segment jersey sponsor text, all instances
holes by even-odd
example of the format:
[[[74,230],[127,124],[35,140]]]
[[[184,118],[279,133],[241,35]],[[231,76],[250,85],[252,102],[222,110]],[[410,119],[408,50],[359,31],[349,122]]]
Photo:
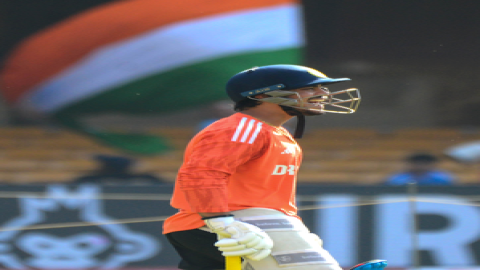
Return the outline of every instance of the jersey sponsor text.
[[[287,174],[290,175],[294,175],[295,173],[295,165],[276,165],[273,172],[272,171],[272,175],[283,175]]]

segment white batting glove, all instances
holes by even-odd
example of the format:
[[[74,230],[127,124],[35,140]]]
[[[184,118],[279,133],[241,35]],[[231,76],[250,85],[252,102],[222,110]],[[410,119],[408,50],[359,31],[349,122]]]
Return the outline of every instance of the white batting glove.
[[[273,242],[267,234],[259,228],[253,225],[243,222],[235,220],[233,217],[217,217],[215,218],[210,218],[204,219],[205,224],[215,233],[217,234],[219,240],[215,244],[222,253],[223,256],[244,256],[252,260],[258,261],[268,256],[271,252],[273,246]]]

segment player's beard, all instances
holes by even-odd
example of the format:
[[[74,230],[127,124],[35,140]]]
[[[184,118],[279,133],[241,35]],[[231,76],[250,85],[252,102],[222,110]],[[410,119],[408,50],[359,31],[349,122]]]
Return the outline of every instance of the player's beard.
[[[285,106],[281,106],[284,111],[288,114],[292,116],[296,116],[299,114],[301,114],[305,116],[313,116],[322,115],[325,113],[319,110],[312,110],[302,109]]]
[[[299,111],[305,116],[313,116],[322,115],[325,113],[321,111],[304,110],[297,110]]]

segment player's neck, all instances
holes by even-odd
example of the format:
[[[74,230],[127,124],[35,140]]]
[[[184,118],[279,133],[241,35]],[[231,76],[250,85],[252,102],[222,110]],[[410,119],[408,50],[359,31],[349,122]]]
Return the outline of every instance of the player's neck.
[[[293,117],[282,110],[279,106],[275,104],[270,104],[275,106],[266,105],[268,106],[263,106],[265,103],[261,105],[241,112],[242,113],[253,117],[274,127],[279,127],[283,125],[287,121]]]

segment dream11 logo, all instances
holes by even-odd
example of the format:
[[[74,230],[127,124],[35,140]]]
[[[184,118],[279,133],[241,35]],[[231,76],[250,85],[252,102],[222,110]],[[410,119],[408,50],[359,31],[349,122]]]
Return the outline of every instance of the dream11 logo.
[[[47,186],[46,198],[19,198],[20,215],[3,224],[4,231],[0,231],[0,264],[10,269],[87,269],[91,268],[102,269],[110,269],[120,267],[132,262],[139,261],[151,258],[161,250],[160,242],[153,237],[142,233],[130,231],[127,226],[120,224],[109,224],[115,221],[102,213],[102,202],[98,199],[99,187],[92,185],[84,185],[78,186],[76,192],[70,192],[65,186],[57,185]],[[22,230],[23,227],[47,224],[52,224],[51,219],[58,220],[60,214],[68,222],[81,222],[99,224],[99,225],[83,227],[39,230]],[[8,230],[8,228],[16,228],[16,230]]]

